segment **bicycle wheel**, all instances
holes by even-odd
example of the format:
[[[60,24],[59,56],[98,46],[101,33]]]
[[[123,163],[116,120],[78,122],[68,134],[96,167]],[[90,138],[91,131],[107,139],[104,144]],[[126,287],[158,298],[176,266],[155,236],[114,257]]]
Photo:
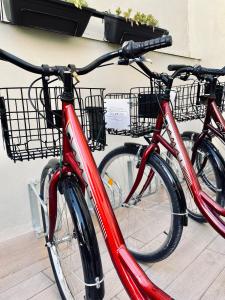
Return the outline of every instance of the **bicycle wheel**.
[[[104,285],[102,281],[103,275],[99,250],[95,232],[91,218],[83,195],[79,188],[75,176],[68,176],[61,178],[58,184],[57,201],[57,219],[53,242],[49,244],[48,235],[48,226],[49,222],[48,209],[48,199],[49,185],[52,175],[58,167],[58,161],[54,159],[47,164],[42,173],[41,180],[40,195],[44,202],[46,209],[41,208],[42,214],[43,224],[48,252],[52,268],[59,291],[61,295],[62,299],[74,299],[78,297],[82,297],[86,299],[103,299],[104,293]]]
[[[139,186],[135,194],[126,206],[122,205],[131,188],[138,172],[139,160],[138,155],[141,145],[129,143],[121,147],[117,148],[106,155],[100,164],[99,169],[101,176],[117,218],[119,224],[127,245],[129,249],[137,260],[144,262],[155,262],[166,258],[173,252],[179,243],[186,220],[184,214],[186,210],[184,195],[178,180],[172,170],[161,157],[154,153],[149,156],[145,173]],[[154,171],[153,178],[144,191],[141,190],[149,174],[150,170]]]
[[[223,159],[218,150],[212,144],[207,138],[201,142],[198,147],[195,161],[193,166],[195,170],[202,189],[205,192],[213,199],[222,206],[224,206],[224,194],[225,190],[224,188],[225,172]],[[185,193],[188,213],[191,218],[200,223],[205,223],[206,220],[199,210],[195,203],[193,198],[189,191],[178,162],[169,152],[167,155],[169,162],[175,171],[182,185],[183,189]],[[191,158],[192,154],[192,150],[195,142],[197,140],[198,134],[194,132],[185,132],[181,135],[186,148],[190,158]]]

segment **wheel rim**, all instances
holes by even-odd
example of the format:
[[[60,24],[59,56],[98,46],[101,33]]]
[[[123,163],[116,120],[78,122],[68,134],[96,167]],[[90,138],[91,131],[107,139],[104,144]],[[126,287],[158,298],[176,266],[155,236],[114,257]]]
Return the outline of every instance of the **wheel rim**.
[[[53,239],[53,243],[49,243],[47,238],[47,245],[55,271],[57,277],[56,279],[58,284],[66,300],[67,299],[75,299],[77,295],[84,293],[85,286],[82,268],[82,263],[79,250],[78,240],[76,239],[76,235],[72,219],[70,214],[69,209],[64,196],[57,192],[57,217],[56,228]],[[44,196],[46,207],[44,214],[46,230],[46,236],[48,236],[48,198],[49,200],[48,193],[49,183],[51,176],[50,172],[45,181]]]
[[[170,196],[167,189],[164,185],[161,178],[154,168],[155,175],[149,188],[147,188],[139,200],[138,197],[146,180],[150,170],[150,166],[146,167],[143,178],[133,199],[129,202],[130,206],[126,207],[121,206],[132,186],[138,170],[137,166],[138,164],[137,156],[133,154],[119,154],[121,155],[114,156],[104,167],[101,173],[103,182],[105,186],[122,232],[128,247],[131,251],[143,255],[153,255],[163,249],[165,245],[171,237],[172,233],[174,217],[171,202],[167,200]]]

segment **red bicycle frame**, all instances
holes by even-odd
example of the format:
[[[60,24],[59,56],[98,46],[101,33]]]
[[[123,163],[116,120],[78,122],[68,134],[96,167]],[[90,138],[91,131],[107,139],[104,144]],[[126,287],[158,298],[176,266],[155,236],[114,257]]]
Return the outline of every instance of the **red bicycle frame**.
[[[64,167],[53,175],[50,183],[49,194],[49,238],[51,242],[55,229],[57,214],[57,184],[62,173],[67,174],[72,172],[76,174],[79,180],[83,191],[86,189],[93,203],[97,217],[107,245],[112,260],[120,278],[131,299],[153,299],[168,300],[172,298],[153,284],[136,262],[127,249],[121,232],[100,176],[96,165],[78,119],[75,113],[73,104],[63,102],[62,108],[63,112],[63,163]]]
[[[216,231],[225,238],[225,223],[220,216],[225,216],[225,209],[223,208],[212,199],[202,190],[188,154],[183,142],[175,121],[168,100],[163,100],[161,103],[161,110],[157,118],[156,125],[150,145],[146,149],[143,155],[137,177],[133,186],[125,202],[128,202],[136,190],[141,180],[143,174],[147,159],[151,152],[156,150],[159,151],[159,144],[163,145],[178,161],[182,170],[184,176],[191,194],[192,195],[197,206],[201,212]],[[218,133],[222,137],[225,130],[225,122],[213,99],[209,99],[209,100],[203,132],[200,136],[199,141],[207,134],[206,130],[211,129],[214,133]],[[170,142],[170,143],[160,134],[165,123]],[[213,127],[210,123],[211,115],[220,129],[222,128],[222,132]],[[147,180],[149,184],[153,175],[151,170]]]
[[[196,150],[199,144],[209,133],[210,130],[215,136],[219,138],[223,141],[225,142],[225,121],[222,115],[222,114],[218,108],[215,97],[212,97],[207,99],[207,105],[206,114],[203,127],[202,132],[198,137],[195,143],[193,150],[193,155],[192,160],[194,161],[195,160]],[[217,128],[212,125],[211,120],[212,120],[216,123]]]

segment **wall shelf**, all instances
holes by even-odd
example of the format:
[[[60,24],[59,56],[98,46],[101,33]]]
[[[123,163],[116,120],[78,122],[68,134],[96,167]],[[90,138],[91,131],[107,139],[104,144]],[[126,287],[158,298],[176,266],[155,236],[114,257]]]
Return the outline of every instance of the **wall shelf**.
[[[20,26],[33,27],[61,33],[72,36],[82,36],[98,40],[101,40],[116,44],[121,44],[126,40],[142,41],[168,34],[167,30],[151,26],[131,24],[131,22],[125,20],[125,18],[116,16],[106,12],[100,12],[91,8],[78,9],[73,4],[59,0],[0,0],[0,13],[1,21]],[[93,26],[93,30],[90,30],[89,22]],[[85,31],[88,26],[87,34]]]

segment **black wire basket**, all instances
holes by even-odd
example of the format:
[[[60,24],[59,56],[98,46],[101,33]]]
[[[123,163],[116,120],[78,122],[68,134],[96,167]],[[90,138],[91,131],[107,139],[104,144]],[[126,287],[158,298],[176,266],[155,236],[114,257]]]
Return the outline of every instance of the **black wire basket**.
[[[122,135],[128,135],[134,137],[139,137],[151,134],[155,127],[157,117],[160,110],[160,103],[164,96],[165,98],[165,87],[160,81],[151,79],[149,87],[135,87],[130,90],[130,93],[116,93],[108,94],[105,96],[106,108],[107,111],[107,99],[113,99],[121,101],[122,104],[123,100],[129,104],[129,128],[123,129],[111,128],[106,124],[107,129],[109,134]],[[121,103],[117,102],[118,111],[115,111],[113,117],[115,117],[116,113],[121,114],[121,109],[120,104]],[[106,119],[108,119],[109,110],[106,113]]]
[[[44,95],[42,87],[34,87],[30,88],[31,102],[28,95],[29,88],[24,87],[18,88],[0,88],[0,110],[2,129],[7,153],[10,158],[15,161],[31,160],[38,158],[45,158],[51,156],[59,156],[61,151],[62,125],[62,112],[61,108],[62,104],[60,97],[62,91],[62,87],[52,87],[48,88],[48,102]],[[104,104],[103,95],[104,89],[100,88],[76,88],[75,93],[75,111],[81,123],[84,132],[91,150],[103,150],[106,144],[106,140],[104,112]]]
[[[137,103],[132,103],[131,108],[131,121],[132,131],[134,136],[147,135],[152,133],[155,127],[156,123],[156,119],[160,111],[161,107],[161,101],[166,98],[165,91],[165,86],[160,81],[156,80],[151,80],[149,87],[137,87],[130,89],[131,93],[137,94]]]
[[[150,86],[144,87],[132,87],[129,93],[113,93],[105,95],[106,115],[106,123],[110,118],[114,118],[115,127],[106,124],[106,127],[109,134],[118,135],[123,135],[135,137],[146,136],[150,135],[154,131],[156,123],[156,119],[160,111],[162,98],[167,100],[168,96],[165,85],[159,80],[151,79],[150,82]],[[209,83],[203,82],[195,82],[195,81],[190,84],[173,87],[170,92],[170,102],[174,118],[179,122],[201,119],[205,117],[207,101],[210,91],[210,87]],[[221,111],[225,110],[225,84],[218,82],[216,86],[216,102]],[[129,125],[126,124],[125,128],[118,128],[118,123],[119,119],[127,118],[127,112],[124,113],[122,104],[125,102],[129,105]],[[107,101],[115,101],[115,110],[112,112],[107,110]],[[108,123],[113,124],[113,121]]]
[[[179,122],[194,120],[198,119],[202,119],[205,117],[208,97],[209,97],[210,87],[209,83],[204,82],[200,83],[195,83],[185,85],[177,86],[172,89],[170,97],[173,109],[173,114],[175,119]],[[224,103],[223,97],[224,91],[224,84],[218,83],[216,86],[216,102],[221,111],[224,106],[223,101]]]

